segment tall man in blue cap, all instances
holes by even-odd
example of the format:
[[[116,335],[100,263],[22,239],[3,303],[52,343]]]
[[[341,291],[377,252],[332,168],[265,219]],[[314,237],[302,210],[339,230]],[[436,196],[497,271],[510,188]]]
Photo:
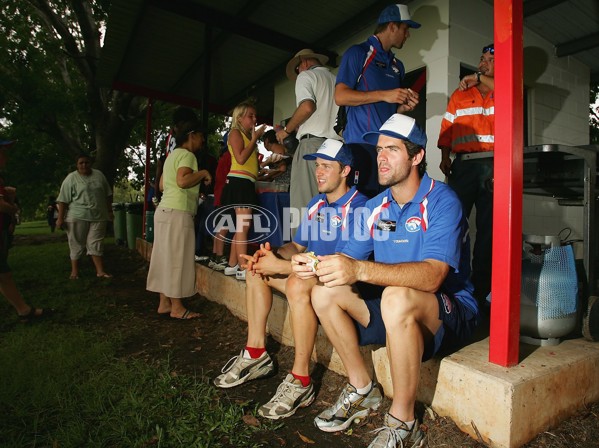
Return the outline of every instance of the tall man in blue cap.
[[[219,388],[230,388],[271,374],[274,369],[273,361],[266,350],[266,326],[273,300],[273,289],[287,294],[295,346],[295,355],[293,367],[270,400],[257,410],[261,416],[275,420],[293,415],[299,407],[306,407],[314,400],[315,392],[310,377],[309,370],[318,324],[310,299],[311,288],[318,283],[314,268],[302,269],[315,261],[305,251],[321,255],[336,253],[341,250],[353,232],[355,211],[364,205],[367,198],[349,185],[347,181],[353,162],[351,151],[340,141],[327,138],[315,153],[303,155],[303,159],[315,165],[315,180],[319,193],[308,202],[307,210],[292,241],[277,249],[271,249],[267,242],[252,256],[247,256],[246,297],[248,320],[248,333],[245,348],[224,366],[221,374],[213,382]]]
[[[372,197],[380,191],[377,181],[376,157],[375,148],[363,139],[363,133],[371,131],[377,131],[386,120],[394,113],[403,113],[414,110],[419,101],[419,94],[402,85],[405,72],[403,64],[392,52],[392,48],[401,49],[410,35],[410,28],[420,28],[420,24],[412,20],[407,6],[402,4],[394,4],[385,8],[381,13],[374,34],[367,41],[349,48],[343,55],[336,80],[335,101],[339,106],[345,106],[347,113],[347,123],[343,133],[345,143],[350,144],[359,169],[356,173],[356,181],[359,190]]]
[[[335,405],[316,416],[315,424],[324,431],[331,432],[345,429],[357,418],[363,417],[380,406],[382,398],[377,386],[373,381],[361,355],[359,345],[378,344],[387,345],[393,389],[393,400],[382,427],[370,447],[424,447],[426,438],[416,419],[414,408],[422,361],[428,359],[442,347],[451,348],[461,345],[471,336],[476,324],[478,310],[469,279],[469,248],[466,223],[458,197],[448,185],[431,179],[426,173],[425,149],[427,138],[412,118],[395,113],[378,130],[364,134],[365,140],[376,146],[379,184],[388,188],[365,204],[366,213],[358,215],[356,232],[339,254],[319,257],[316,273],[323,286],[315,286],[312,291],[312,305],[326,333],[345,366],[349,381]],[[375,261],[366,261],[373,252]]]

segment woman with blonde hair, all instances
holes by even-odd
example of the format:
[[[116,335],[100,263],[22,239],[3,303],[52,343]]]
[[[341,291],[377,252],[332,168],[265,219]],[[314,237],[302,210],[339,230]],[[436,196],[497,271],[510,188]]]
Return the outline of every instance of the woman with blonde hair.
[[[235,275],[240,280],[245,280],[245,272],[238,267],[245,261],[239,257],[247,252],[247,240],[252,217],[252,207],[258,205],[258,201],[255,189],[255,182],[257,178],[259,169],[257,141],[262,137],[265,130],[264,124],[256,129],[257,116],[255,107],[250,102],[242,102],[234,108],[232,115],[232,123],[228,138],[228,150],[231,155],[231,167],[222,195],[222,206],[235,206],[235,233],[233,238],[229,260],[229,266],[225,268],[224,275]]]
[[[160,294],[158,314],[176,319],[188,320],[199,317],[198,313],[191,312],[183,304],[181,299],[196,294],[195,265],[195,232],[194,219],[197,209],[200,183],[209,184],[213,181],[208,170],[198,170],[197,160],[194,153],[202,147],[205,139],[203,130],[199,122],[188,122],[180,125],[176,137],[177,148],[166,158],[160,182],[160,188],[163,192],[162,198],[154,216],[154,241],[147,281],[146,289]]]

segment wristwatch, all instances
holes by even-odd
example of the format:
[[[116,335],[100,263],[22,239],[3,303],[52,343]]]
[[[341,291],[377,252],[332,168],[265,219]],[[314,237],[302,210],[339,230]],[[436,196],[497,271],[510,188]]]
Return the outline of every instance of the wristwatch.
[[[283,129],[283,131],[287,133],[288,134],[289,134],[291,133],[287,130],[286,125]]]
[[[479,71],[477,72],[476,73],[477,82],[480,83],[480,78],[482,74],[483,73]]]

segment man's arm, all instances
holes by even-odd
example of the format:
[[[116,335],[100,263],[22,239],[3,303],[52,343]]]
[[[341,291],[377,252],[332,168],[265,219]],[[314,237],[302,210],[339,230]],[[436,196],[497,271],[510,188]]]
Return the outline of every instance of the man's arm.
[[[494,90],[494,78],[478,72],[466,76],[460,81],[459,86],[459,90],[464,91],[479,84],[490,90]]]
[[[401,286],[432,293],[439,290],[449,271],[449,264],[433,259],[426,259],[420,262],[410,262],[394,264],[389,264],[366,261],[356,260],[343,255],[331,255],[329,256],[319,257],[319,262],[317,266],[317,274],[320,281],[328,287],[350,284],[360,281],[383,286]]]
[[[451,166],[452,162],[450,157],[451,149],[450,147],[444,146],[438,146],[441,150],[442,154],[442,158],[439,167],[443,173],[444,175],[449,176],[451,172]]]
[[[388,90],[383,90],[361,91],[355,90],[343,83],[338,83],[335,88],[335,101],[338,106],[357,106],[379,102],[393,103],[398,104],[398,110],[404,111],[411,110],[419,103],[419,94],[408,88],[399,88]]]
[[[291,133],[295,131],[306,121],[313,115],[316,110],[316,104],[311,100],[305,100],[299,105],[285,127],[286,128],[277,132],[276,136],[278,141],[281,142]]]

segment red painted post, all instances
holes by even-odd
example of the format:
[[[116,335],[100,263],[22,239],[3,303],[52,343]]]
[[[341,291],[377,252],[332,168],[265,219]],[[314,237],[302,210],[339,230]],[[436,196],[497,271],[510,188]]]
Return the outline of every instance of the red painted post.
[[[146,155],[145,160],[144,183],[144,200],[142,222],[142,231],[143,239],[146,239],[146,213],[148,205],[148,197],[151,159],[152,137],[152,122],[153,100],[152,98],[148,98],[148,104],[146,114]]]
[[[523,17],[522,0],[495,0],[494,5],[495,85],[495,123],[493,261],[491,318],[489,350],[489,361],[505,367],[518,364],[519,348],[521,272],[523,168]]]

